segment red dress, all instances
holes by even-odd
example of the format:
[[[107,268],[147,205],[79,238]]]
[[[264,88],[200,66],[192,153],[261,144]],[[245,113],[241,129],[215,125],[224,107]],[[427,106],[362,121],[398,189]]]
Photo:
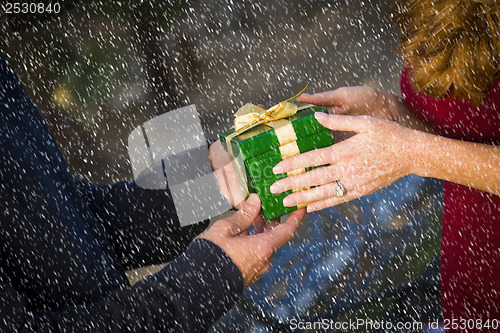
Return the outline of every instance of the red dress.
[[[487,320],[498,319],[500,325],[500,196],[445,181],[444,188],[444,211],[442,220],[443,226],[441,242],[441,289],[445,319],[478,319]],[[413,113],[432,127],[437,134],[455,139],[489,144],[500,145],[500,79],[496,80],[489,90],[483,105],[478,108],[468,101],[447,97],[438,100],[413,90],[408,80],[409,69],[405,69],[402,74],[401,88],[404,101]],[[487,332],[500,330],[480,330],[476,328],[469,331]]]

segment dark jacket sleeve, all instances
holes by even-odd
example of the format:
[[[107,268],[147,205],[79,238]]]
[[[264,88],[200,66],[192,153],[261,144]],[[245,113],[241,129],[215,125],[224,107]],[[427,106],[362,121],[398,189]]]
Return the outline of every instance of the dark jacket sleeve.
[[[0,332],[154,332],[203,332],[235,303],[242,291],[242,277],[237,267],[225,253],[216,245],[204,239],[198,239],[189,246],[188,250],[171,262],[161,271],[139,282],[132,287],[116,291],[97,303],[77,305],[54,311],[33,311],[27,307],[25,298],[13,287],[13,283],[4,269],[0,266],[0,312],[2,316],[0,323]]]
[[[93,185],[81,180],[76,180],[77,187],[87,203],[90,209],[97,217],[106,231],[114,249],[126,270],[143,266],[164,263],[170,260],[185,250],[194,237],[201,233],[209,225],[207,220],[190,226],[180,227],[173,201],[168,188],[164,190],[158,190],[144,189],[138,186],[132,181],[119,182],[113,185]]]

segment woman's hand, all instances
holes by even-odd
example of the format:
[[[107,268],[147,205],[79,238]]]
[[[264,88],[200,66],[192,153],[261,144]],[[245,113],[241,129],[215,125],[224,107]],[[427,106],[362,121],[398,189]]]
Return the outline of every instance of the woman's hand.
[[[344,87],[331,91],[324,92],[312,95],[304,94],[299,97],[300,102],[309,103],[324,107],[328,109],[329,113],[333,114],[357,116],[366,115],[397,122],[406,127],[412,128],[430,133],[433,133],[432,129],[412,114],[402,99],[391,93],[366,86],[358,86],[356,87]]]
[[[303,94],[298,98],[302,102],[309,103],[327,108],[330,114],[353,115],[351,116],[370,115],[379,118],[390,120],[395,120],[391,110],[390,105],[394,98],[397,99],[395,95],[366,86],[359,86],[357,87],[344,87],[331,91],[314,94],[314,95]]]
[[[294,206],[298,204],[310,202],[307,208],[308,212],[319,210],[361,197],[372,193],[391,184],[400,178],[410,173],[412,155],[410,151],[412,138],[416,131],[405,127],[395,122],[367,116],[360,116],[356,117],[341,115],[330,115],[320,112],[315,114],[317,120],[324,126],[332,130],[357,132],[357,134],[346,140],[328,147],[308,152],[287,159],[277,164],[273,170],[275,174],[285,173],[296,169],[315,166],[328,165],[299,175],[285,178],[274,183],[271,187],[271,193],[280,193],[288,190],[314,186],[318,187],[291,194],[284,198],[283,202],[285,206]],[[343,197],[337,197],[337,187],[335,183],[338,179],[347,192]]]

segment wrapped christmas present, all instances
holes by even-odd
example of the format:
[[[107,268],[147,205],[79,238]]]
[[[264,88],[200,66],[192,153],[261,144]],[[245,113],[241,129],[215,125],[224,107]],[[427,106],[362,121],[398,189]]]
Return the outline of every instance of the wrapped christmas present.
[[[327,112],[327,110],[310,104],[305,105],[294,102],[303,91],[299,94],[266,110],[252,104],[247,104],[240,108],[235,115],[235,128],[219,134],[219,138],[226,151],[233,157],[234,167],[243,186],[247,187],[248,193],[257,193],[261,200],[263,212],[266,219],[270,220],[281,216],[305,206],[286,207],[282,205],[285,196],[304,189],[298,189],[277,194],[272,194],[269,187],[276,181],[287,176],[303,173],[314,168],[297,169],[285,174],[276,175],[271,171],[277,163],[287,158],[312,150],[326,147],[335,143],[330,130],[319,124],[314,116],[315,112]]]

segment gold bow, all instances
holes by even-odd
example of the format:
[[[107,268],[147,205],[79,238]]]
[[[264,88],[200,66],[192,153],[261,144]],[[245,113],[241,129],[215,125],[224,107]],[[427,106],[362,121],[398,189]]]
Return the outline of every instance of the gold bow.
[[[236,112],[234,121],[235,127],[235,131],[226,137],[226,146],[230,155],[234,157],[231,142],[233,138],[259,125],[264,124],[274,128],[277,137],[280,143],[280,152],[283,159],[300,154],[296,141],[297,139],[295,132],[291,123],[284,119],[296,114],[298,110],[312,106],[310,104],[300,107],[293,103],[306,89],[307,84],[298,94],[266,110],[254,104],[247,103]],[[248,190],[245,174],[238,158],[234,158],[233,162],[237,173],[242,181],[244,186]],[[288,173],[290,175],[303,173],[306,169],[298,169]],[[306,204],[297,205],[298,208],[305,207]],[[292,190],[295,192],[299,190]]]
[[[248,103],[243,106],[236,112],[234,121],[235,127],[235,132],[228,136],[226,139],[227,146],[230,153],[232,156],[232,151],[230,141],[235,137],[261,124],[265,124],[295,115],[298,109],[297,105],[292,103],[305,91],[308,85],[306,85],[299,93],[288,99],[266,110],[258,106]]]
[[[235,127],[235,131],[239,134],[256,126],[262,124],[264,124],[281,119],[292,116],[298,111],[298,105],[284,101],[266,110],[258,106],[248,103],[243,106],[236,112],[234,121]]]

